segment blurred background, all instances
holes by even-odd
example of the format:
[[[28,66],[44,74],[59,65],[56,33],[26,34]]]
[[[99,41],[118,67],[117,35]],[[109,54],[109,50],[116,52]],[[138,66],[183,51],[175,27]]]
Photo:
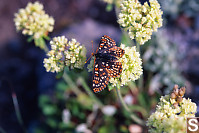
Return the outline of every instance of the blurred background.
[[[114,90],[110,92],[107,90],[95,95],[106,105],[111,105],[107,112],[116,111],[112,114],[107,114],[106,110],[99,111],[92,103],[92,99],[83,96],[77,97],[70,91],[70,87],[61,80],[55,78],[56,74],[46,72],[43,66],[43,58],[47,56],[44,51],[35,46],[34,43],[27,43],[25,38],[21,33],[17,33],[14,24],[14,15],[20,8],[24,8],[29,1],[23,0],[17,0],[13,1],[7,0],[1,0],[0,3],[0,123],[1,131],[5,130],[6,133],[22,133],[24,127],[29,133],[39,132],[37,133],[74,132],[78,131],[82,128],[85,128],[85,122],[89,129],[88,133],[92,131],[101,133],[106,132],[130,132],[130,126],[133,126],[133,122],[119,106]],[[159,0],[163,13],[163,18],[164,22],[163,26],[158,32],[153,34],[152,39],[145,44],[142,48],[145,87],[147,91],[141,97],[146,100],[153,99],[149,107],[138,98],[138,93],[123,89],[124,100],[130,105],[136,104],[139,108],[135,109],[137,115],[144,119],[153,111],[160,95],[168,94],[175,84],[187,87],[186,97],[190,97],[199,106],[199,0]],[[64,35],[68,38],[76,38],[79,42],[87,47],[87,57],[91,56],[92,49],[92,45],[91,41],[94,41],[94,49],[97,48],[101,36],[106,35],[110,36],[115,40],[117,44],[120,44],[121,40],[126,41],[122,37],[122,33],[118,24],[114,6],[112,10],[108,10],[107,4],[99,0],[40,0],[47,14],[54,17],[55,21],[54,31],[50,35],[50,37]],[[23,127],[19,124],[12,98],[16,93],[23,122]],[[90,86],[92,79],[91,73],[88,73],[85,66],[85,70],[80,74],[84,77]],[[70,72],[72,79],[75,79],[75,74]],[[78,85],[78,80],[74,82]]]

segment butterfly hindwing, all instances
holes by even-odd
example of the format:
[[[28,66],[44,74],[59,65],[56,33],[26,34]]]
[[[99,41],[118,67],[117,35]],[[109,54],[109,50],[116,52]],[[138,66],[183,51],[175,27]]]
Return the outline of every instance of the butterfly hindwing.
[[[115,46],[111,47],[113,48],[108,49],[108,53],[113,56],[120,58],[124,55],[124,50],[119,47]]]
[[[122,63],[121,62],[113,61],[110,61],[106,62],[102,62],[102,65],[107,73],[108,73],[108,76],[111,77],[115,78],[119,76],[121,74],[122,70]]]
[[[106,88],[107,85],[109,80],[109,76],[107,72],[108,71],[105,71],[102,65],[102,62],[98,60],[95,60],[94,66],[93,81],[93,91],[96,93],[101,91],[105,88]]]

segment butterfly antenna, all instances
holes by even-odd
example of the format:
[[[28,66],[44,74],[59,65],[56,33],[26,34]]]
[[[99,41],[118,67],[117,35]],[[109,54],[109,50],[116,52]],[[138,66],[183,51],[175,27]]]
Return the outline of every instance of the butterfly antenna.
[[[87,59],[85,63],[86,63],[90,60],[93,55],[94,57],[94,50],[93,45],[93,41],[91,41],[92,43],[92,51],[91,56]]]

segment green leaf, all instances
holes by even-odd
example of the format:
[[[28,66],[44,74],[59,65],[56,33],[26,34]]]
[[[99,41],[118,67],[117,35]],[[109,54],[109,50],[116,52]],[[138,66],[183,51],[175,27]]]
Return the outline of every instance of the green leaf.
[[[63,74],[64,74],[64,70],[62,70],[62,71],[57,73],[56,78],[58,79],[62,78]]]
[[[113,7],[113,5],[111,4],[107,4],[106,9],[107,13],[108,12],[112,11]]]
[[[54,119],[50,118],[49,117],[46,121],[46,122],[50,127],[55,128],[57,127],[57,123]]]
[[[49,41],[51,38],[48,36],[43,36],[43,38]]]
[[[107,127],[105,126],[104,126],[100,128],[98,132],[99,133],[108,133],[109,131]]]
[[[46,115],[52,115],[56,113],[57,109],[54,105],[45,105],[43,109],[43,113]]]
[[[63,81],[61,81],[57,83],[56,86],[57,90],[63,92],[67,89],[68,85]]]
[[[114,89],[116,87],[113,87],[113,86],[109,84],[108,87],[109,92],[110,91]]]
[[[34,40],[36,46],[42,48],[40,49],[44,49],[46,46],[45,40],[41,37],[37,39],[34,39]]]
[[[127,46],[132,46],[132,43],[135,47],[135,43],[134,45],[133,40],[131,40],[128,34],[122,34],[122,36],[121,43],[126,45]]]
[[[39,98],[39,105],[41,108],[47,104],[51,103],[49,102],[51,101],[49,96],[45,95],[41,95]]]
[[[28,37],[27,42],[29,42],[29,43],[34,39],[33,36],[29,36],[31,37]]]

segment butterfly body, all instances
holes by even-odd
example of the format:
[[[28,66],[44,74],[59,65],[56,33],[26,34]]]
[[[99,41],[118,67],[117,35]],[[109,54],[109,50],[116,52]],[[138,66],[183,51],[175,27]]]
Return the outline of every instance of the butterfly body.
[[[119,76],[122,71],[122,63],[117,60],[122,57],[124,53],[124,50],[119,47],[117,47],[115,41],[108,36],[105,35],[101,38],[99,46],[94,55],[95,57],[94,63],[93,78],[93,91],[95,92],[99,92],[103,90],[107,85],[109,81],[110,77],[112,77],[114,78]]]

